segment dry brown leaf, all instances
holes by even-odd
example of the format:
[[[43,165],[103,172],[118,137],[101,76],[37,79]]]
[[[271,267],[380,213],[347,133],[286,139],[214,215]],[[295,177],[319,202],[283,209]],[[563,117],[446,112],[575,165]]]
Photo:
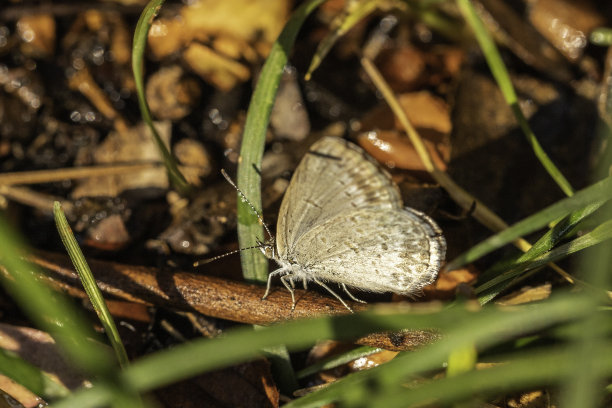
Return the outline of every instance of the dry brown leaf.
[[[359,145],[378,161],[390,168],[396,168],[415,171],[427,171],[419,157],[418,153],[407,137],[394,130],[380,131],[371,131],[360,134],[357,139]],[[432,159],[438,168],[443,171],[446,170],[446,164],[441,154],[437,149],[438,145],[428,140],[423,141]]]
[[[87,384],[86,380],[66,363],[55,342],[49,334],[38,330],[26,327],[14,326],[8,324],[0,323],[0,348],[14,352],[21,358],[39,368],[50,375],[54,380],[68,388],[73,389]]]
[[[397,351],[383,350],[368,356],[362,357],[328,370],[322,371],[317,374],[318,379],[327,383],[332,382],[350,373],[367,369],[377,366],[393,359],[398,353]],[[330,340],[325,340],[317,343],[309,352],[306,364],[310,365],[337,355],[347,352],[356,346],[352,343],[342,342]]]
[[[546,299],[551,295],[551,284],[547,283],[536,287],[524,287],[517,291],[507,295],[495,302],[497,305],[507,306],[523,304]]]
[[[459,285],[472,283],[477,278],[478,274],[477,270],[471,265],[467,267],[439,274],[438,279],[433,284],[428,286],[423,289],[426,299],[431,300],[435,299],[439,300],[448,299],[452,299],[455,295]]]
[[[381,105],[364,116],[357,138],[360,145],[372,156],[388,166],[411,170],[424,171],[425,169],[408,138],[401,129],[402,127],[387,105]],[[449,138],[452,127],[449,107],[443,100],[426,91],[403,94],[398,97],[400,103],[410,121],[422,137],[435,163],[440,169],[444,170],[450,156]]]

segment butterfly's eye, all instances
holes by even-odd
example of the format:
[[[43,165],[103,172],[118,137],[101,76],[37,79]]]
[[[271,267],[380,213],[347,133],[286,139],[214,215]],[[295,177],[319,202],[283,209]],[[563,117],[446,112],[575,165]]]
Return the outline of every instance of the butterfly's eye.
[[[268,258],[275,259],[276,257],[276,245],[274,239],[270,239],[265,242],[266,243],[258,242],[259,247],[263,254]]]

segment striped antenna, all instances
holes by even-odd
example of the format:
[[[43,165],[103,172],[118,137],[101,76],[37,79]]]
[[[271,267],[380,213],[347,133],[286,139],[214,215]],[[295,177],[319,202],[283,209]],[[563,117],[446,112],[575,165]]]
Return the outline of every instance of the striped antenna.
[[[238,253],[244,250],[257,249],[261,249],[263,245],[264,244],[260,243],[258,245],[245,248],[242,248],[235,250],[209,258],[201,260],[199,260],[193,263],[193,267],[197,267],[201,265],[207,264],[214,261],[227,256]]]
[[[221,173],[228,182],[234,187],[241,197],[249,206],[257,217],[259,221],[263,226],[268,234],[269,238],[273,237],[267,225],[264,221],[262,215],[257,211],[255,207],[246,196],[231,179],[227,174],[224,169],[221,169]],[[244,249],[249,249],[248,247]]]
[[[222,168],[221,173],[226,180],[230,183],[239,194],[243,200],[247,203],[265,229],[269,237],[272,238],[273,237],[267,225],[264,221],[262,216],[244,194],[231,179],[227,173]],[[227,256],[238,253],[245,250],[256,249],[261,249],[265,247],[267,243],[257,241],[259,243],[255,246],[248,247],[235,250],[210,258],[197,261],[193,263],[194,268],[195,267],[206,264]]]

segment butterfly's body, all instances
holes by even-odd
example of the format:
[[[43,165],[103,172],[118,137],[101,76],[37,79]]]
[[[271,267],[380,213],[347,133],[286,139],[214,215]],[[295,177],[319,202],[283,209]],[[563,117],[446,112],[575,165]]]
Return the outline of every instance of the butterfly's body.
[[[281,275],[281,281],[293,293],[294,281],[313,281],[323,286],[344,303],[324,282],[333,282],[341,285],[350,297],[356,300],[347,290],[348,286],[371,292],[393,292],[406,295],[416,293],[435,279],[444,258],[446,245],[439,228],[431,219],[419,211],[403,207],[399,191],[388,175],[356,145],[338,138],[324,137],[314,144],[297,168],[283,199],[278,219],[276,241],[265,246],[264,252],[281,266],[269,275],[268,290],[272,276]]]

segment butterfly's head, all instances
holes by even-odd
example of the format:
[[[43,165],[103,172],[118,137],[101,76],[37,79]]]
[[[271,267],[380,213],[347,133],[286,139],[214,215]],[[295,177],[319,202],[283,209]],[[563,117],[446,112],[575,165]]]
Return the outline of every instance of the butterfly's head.
[[[267,258],[272,259],[277,259],[277,255],[275,239],[274,238],[270,238],[264,242],[258,241],[258,245],[261,251]]]

